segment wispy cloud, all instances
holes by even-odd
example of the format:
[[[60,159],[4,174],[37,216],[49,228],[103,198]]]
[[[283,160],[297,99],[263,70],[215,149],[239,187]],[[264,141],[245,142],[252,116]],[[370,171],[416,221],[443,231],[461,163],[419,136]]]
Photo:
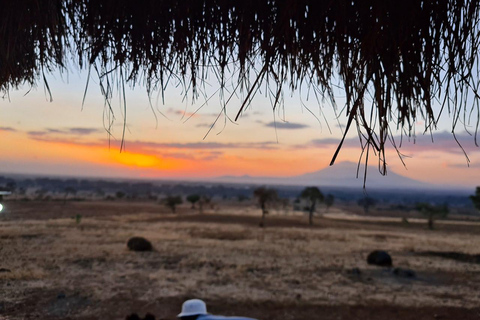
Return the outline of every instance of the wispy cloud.
[[[187,149],[233,149],[276,149],[278,145],[274,142],[264,142],[242,143],[228,143],[206,142],[180,143],[162,143],[141,141],[137,141],[127,142],[128,146],[135,148],[144,149],[160,149],[164,148]]]
[[[44,132],[40,131],[31,131],[27,133],[29,134],[31,140],[42,142],[51,143],[58,143],[65,144],[82,146],[91,147],[109,147],[109,142],[104,140],[88,141],[84,141],[77,139],[73,140],[66,138],[55,137],[51,137],[47,136]],[[116,141],[112,143],[116,145]]]
[[[208,128],[212,127],[213,123],[199,123],[201,124],[197,124],[196,127],[201,128]]]
[[[49,133],[46,131],[28,131],[27,134],[32,137],[40,137],[45,135]]]
[[[480,162],[477,162],[468,164],[465,162],[463,163],[447,163],[446,166],[452,168],[458,168],[462,169],[469,168],[480,168]]]
[[[52,128],[47,128],[43,130],[35,131],[28,131],[27,134],[31,136],[40,137],[38,136],[57,135],[66,135],[85,136],[97,133],[100,133],[104,131],[102,129],[92,128],[73,127],[71,128],[64,128],[60,129]]]
[[[0,127],[0,131],[9,132],[16,132],[17,130],[11,127]]]
[[[189,150],[186,150],[182,152],[157,152],[153,153],[153,155],[158,156],[162,158],[168,158],[188,160],[203,161],[210,161],[215,160],[221,157],[224,153],[222,152],[200,152],[202,153],[197,152],[193,152]]]
[[[125,150],[126,152],[157,156],[157,157],[200,161],[210,161],[215,160],[223,156],[227,149],[244,149],[267,150],[277,149],[279,147],[277,143],[273,142],[241,143],[193,142],[195,143],[161,143],[146,141],[127,141],[125,143]],[[65,136],[50,136],[44,131],[29,131],[30,139],[41,142],[50,143],[56,143],[72,145],[82,147],[109,148],[120,148],[120,141],[114,140],[109,141],[104,139],[92,140],[77,139],[72,140]]]
[[[438,132],[431,135],[417,135],[415,138],[411,137],[404,137],[398,136],[394,137],[395,144],[402,153],[409,152],[417,154],[422,153],[436,151],[457,154],[463,154],[462,147],[467,153],[480,151],[479,147],[475,146],[474,137],[464,133],[456,135],[458,143],[450,132]],[[305,144],[295,146],[296,148],[313,147],[327,147],[338,146],[341,141],[341,138],[325,138],[323,139],[315,139],[310,141]],[[342,147],[345,148],[361,148],[359,137],[353,137],[344,139]],[[394,145],[389,141],[385,147],[393,149]]]
[[[199,117],[200,115],[199,113],[193,112],[188,112],[184,110],[177,110],[172,108],[168,108],[170,109],[167,109],[167,114],[175,115],[180,116],[183,118],[195,117]]]
[[[341,138],[325,138],[323,139],[316,139],[312,140],[307,144],[310,146],[316,147],[337,146],[341,142]],[[346,138],[343,143],[343,147],[347,148],[352,147],[357,148],[360,146],[359,139],[355,137],[356,138]]]
[[[279,129],[301,129],[309,127],[308,125],[303,124],[299,123],[285,122],[280,121],[278,122],[271,122],[267,124],[264,125],[267,127],[273,127]]]
[[[78,127],[76,128],[69,128],[68,131],[69,133],[79,135],[89,135],[91,134],[103,132],[102,130],[94,128],[82,128]]]

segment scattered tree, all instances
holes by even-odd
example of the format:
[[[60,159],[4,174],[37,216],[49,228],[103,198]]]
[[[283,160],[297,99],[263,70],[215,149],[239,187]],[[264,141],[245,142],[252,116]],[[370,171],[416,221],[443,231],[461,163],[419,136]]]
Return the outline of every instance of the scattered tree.
[[[188,195],[186,198],[186,200],[192,204],[191,209],[195,209],[195,203],[196,203],[200,200],[200,196],[197,194],[191,194],[193,195]]]
[[[440,218],[444,218],[448,215],[449,211],[448,205],[444,204],[445,205],[432,205],[428,203],[417,203],[416,205],[416,209],[422,213],[423,215],[427,217],[428,221],[428,228],[431,230],[435,229],[434,228],[434,219]]]
[[[368,214],[370,208],[375,206],[376,204],[376,200],[370,197],[367,196],[363,198],[358,200],[357,203],[359,206],[363,207],[365,214]]]
[[[167,196],[167,197],[162,199],[161,202],[162,204],[171,209],[172,213],[175,213],[176,211],[176,206],[183,203],[181,196]]]
[[[326,210],[328,210],[334,203],[335,198],[334,197],[332,194],[328,194],[325,198],[324,203],[326,206]]]
[[[199,213],[202,214],[204,213],[204,207],[209,205],[213,210],[214,205],[212,201],[212,197],[207,195],[202,195],[200,198],[199,202],[198,200],[199,206]]]
[[[264,227],[265,225],[265,215],[268,214],[267,205],[267,204],[275,202],[278,198],[278,195],[276,190],[272,188],[261,187],[257,187],[253,192],[254,196],[257,200],[260,207],[262,211],[262,216],[260,224],[259,223],[260,227]]]
[[[75,188],[71,187],[66,187],[64,190],[65,194],[64,199],[64,205],[67,201],[67,199],[69,194],[74,195],[75,195],[77,191],[76,190]]]
[[[480,187],[476,187],[476,190],[475,195],[473,195],[469,197],[471,200],[475,208],[480,211]]]
[[[117,191],[115,194],[117,199],[123,199],[126,195],[126,193],[122,191]]]
[[[318,187],[306,187],[302,192],[300,196],[300,198],[304,199],[308,201],[309,223],[311,225],[313,225],[313,214],[315,211],[317,203],[325,201],[324,200],[324,196]]]

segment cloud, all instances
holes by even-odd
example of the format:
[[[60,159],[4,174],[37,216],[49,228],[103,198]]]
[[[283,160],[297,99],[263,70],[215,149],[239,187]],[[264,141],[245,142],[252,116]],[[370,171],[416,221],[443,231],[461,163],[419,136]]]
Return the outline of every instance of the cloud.
[[[456,154],[463,154],[462,147],[467,154],[474,152],[480,152],[480,148],[475,146],[474,141],[474,137],[464,133],[456,135],[458,143],[450,132],[441,132],[433,133],[433,136],[427,135],[418,135],[414,138],[403,137],[399,136],[394,137],[395,144],[402,153],[408,152],[417,154],[435,151]],[[301,145],[296,145],[295,148],[316,147],[335,147],[339,145],[341,141],[341,138],[325,138],[321,139],[315,139]],[[359,137],[353,137],[351,138],[346,138],[343,143],[342,148],[361,148]],[[393,149],[394,147],[390,141],[387,141],[386,146],[387,149]]]
[[[83,136],[90,135],[96,133],[100,133],[104,131],[102,129],[92,128],[73,127],[71,128],[56,129],[54,128],[47,128],[43,130],[37,131],[28,131],[27,133],[28,135],[37,137],[41,136],[52,135],[50,134],[57,135],[68,135]]]
[[[30,139],[41,142],[52,143],[57,143],[73,145],[91,147],[109,147],[109,142],[105,140],[93,141],[83,141],[76,139],[73,141],[69,139],[64,138],[52,137],[46,136],[44,132],[30,131],[29,133]],[[114,140],[112,144],[117,145]]]
[[[452,168],[458,168],[462,169],[469,168],[480,168],[480,162],[477,162],[468,164],[465,162],[463,163],[447,163],[447,167]]]
[[[154,150],[161,151],[165,149],[205,150],[230,149],[255,149],[270,150],[279,148],[277,142],[258,142],[236,143],[201,142],[183,143],[163,143],[137,140],[133,141],[126,140],[125,145],[128,149],[132,149],[140,151],[149,151]],[[82,141],[78,140],[72,141],[67,138],[55,137],[48,136],[48,132],[42,131],[29,131],[30,138],[34,140],[45,142],[74,144],[86,146],[108,146],[115,147],[120,146],[120,141],[114,140],[109,141],[104,139],[95,141]]]
[[[29,131],[26,133],[30,136],[35,137],[40,137],[45,135],[49,133],[46,131]]]
[[[46,131],[46,133],[57,133],[61,134],[66,133],[69,131],[64,131],[59,129],[47,128]]]
[[[212,124],[214,123],[199,123],[201,124],[197,124],[196,127],[201,128],[208,128],[212,127]]]
[[[397,146],[399,146],[401,150],[405,150],[417,153],[437,151],[455,154],[463,154],[462,148],[468,153],[480,151],[480,149],[475,144],[474,137],[466,133],[457,134],[456,136],[458,143],[452,133],[442,131],[444,132],[436,132],[432,134],[418,135],[414,138],[407,138],[403,137],[403,142],[400,136],[395,138]]]
[[[68,130],[71,134],[82,135],[89,135],[95,133],[100,133],[104,131],[99,129],[93,128],[80,128],[76,127],[78,128],[69,128]]]
[[[167,114],[178,115],[182,117],[182,118],[187,117],[185,118],[194,117],[198,117],[201,115],[196,112],[188,112],[184,110],[185,111],[180,110],[172,109],[174,108],[170,108],[166,110]]]
[[[315,146],[319,147],[330,146],[336,146],[340,144],[341,140],[341,138],[325,138],[323,139],[315,139],[310,141],[309,146]],[[343,143],[343,147],[349,148],[350,147],[359,147],[360,145],[359,140],[356,136],[355,138],[346,138]]]
[[[0,127],[0,131],[12,132],[16,132],[17,130],[11,127]]]
[[[288,122],[284,122],[280,121],[281,122],[271,122],[267,124],[264,125],[267,127],[273,127],[279,129],[301,129],[309,127],[308,125],[297,123]]]
[[[264,142],[242,143],[228,143],[206,142],[182,143],[162,143],[141,141],[126,142],[130,148],[131,147],[141,149],[160,149],[164,148],[187,149],[252,149],[275,149],[277,144],[274,142]]]
[[[243,143],[225,143],[207,142],[185,143],[161,143],[145,141],[130,141],[126,140],[124,147],[126,152],[155,156],[163,158],[168,158],[199,161],[212,161],[221,157],[226,153],[221,149],[251,149],[270,150],[278,148],[277,143],[273,142]],[[55,137],[49,136],[44,132],[29,131],[30,139],[41,142],[50,143],[59,143],[82,147],[87,147],[119,149],[121,141],[113,140],[110,141],[102,139],[91,141],[78,139],[72,140],[67,137]]]

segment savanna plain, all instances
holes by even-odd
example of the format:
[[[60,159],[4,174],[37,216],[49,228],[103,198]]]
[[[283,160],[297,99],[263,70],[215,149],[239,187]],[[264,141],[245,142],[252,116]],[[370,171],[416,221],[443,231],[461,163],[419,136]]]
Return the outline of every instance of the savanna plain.
[[[351,219],[348,207],[333,207],[316,214],[313,227],[308,225],[308,219],[303,213],[286,210],[271,211],[267,216],[264,229],[259,227],[260,209],[253,204],[220,203],[214,208],[200,213],[184,203],[174,214],[157,203],[118,201],[26,201],[7,202],[8,209],[0,218],[0,319],[123,319],[132,312],[144,316],[148,311],[158,319],[175,319],[185,298],[200,298],[206,301],[209,311],[216,314],[245,316],[262,319],[480,319],[480,222],[444,221],[436,223],[435,230],[428,230],[425,221],[406,222],[399,219]],[[376,249],[388,251],[393,261],[393,267],[383,267],[367,264],[367,254]],[[145,237],[153,244],[153,251],[137,252],[127,249],[127,240],[135,236]]]

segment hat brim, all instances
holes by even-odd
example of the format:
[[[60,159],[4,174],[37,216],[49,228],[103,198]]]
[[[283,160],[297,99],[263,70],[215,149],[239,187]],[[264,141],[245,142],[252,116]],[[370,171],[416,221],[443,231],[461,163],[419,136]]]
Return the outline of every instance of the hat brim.
[[[205,315],[209,313],[201,313],[195,312],[191,313],[187,312],[183,313],[184,312],[177,314],[177,318],[189,316],[201,315]]]

